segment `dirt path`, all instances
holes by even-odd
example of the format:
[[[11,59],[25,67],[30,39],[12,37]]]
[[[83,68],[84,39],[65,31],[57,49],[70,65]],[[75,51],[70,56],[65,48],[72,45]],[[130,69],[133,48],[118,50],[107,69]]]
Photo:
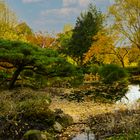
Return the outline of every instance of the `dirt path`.
[[[113,104],[106,104],[94,103],[90,101],[88,102],[83,102],[79,103],[72,101],[74,102],[70,101],[72,102],[65,100],[60,99],[56,97],[53,100],[52,98],[52,102],[50,106],[50,109],[54,110],[57,109],[61,109],[65,112],[64,113],[68,114],[73,117],[75,123],[77,123],[83,121],[91,116],[94,116],[100,114],[113,112],[117,110],[124,110],[128,107],[124,105],[119,104],[121,105]]]
[[[74,122],[75,124],[70,126],[61,134],[60,139],[61,140],[71,140],[73,136],[74,136],[80,133],[84,132],[87,127],[86,120],[91,116],[95,116],[100,114],[109,113],[113,113],[115,111],[122,110],[122,111],[126,109],[128,107],[124,105],[110,104],[106,104],[94,103],[90,101],[88,102],[83,102],[79,103],[60,99],[57,97],[56,97],[52,99],[52,102],[50,106],[50,109],[54,110],[57,109],[61,109],[65,112],[64,113],[68,114],[73,117]]]

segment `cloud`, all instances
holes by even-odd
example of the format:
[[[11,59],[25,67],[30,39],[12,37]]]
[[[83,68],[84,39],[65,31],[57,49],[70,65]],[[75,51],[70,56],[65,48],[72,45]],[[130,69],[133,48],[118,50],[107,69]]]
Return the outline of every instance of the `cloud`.
[[[79,4],[81,7],[85,7],[88,6],[91,1],[92,0],[79,0]]]
[[[63,6],[66,7],[74,5],[77,6],[85,7],[92,1],[94,0],[63,0]]]
[[[78,8],[68,7],[62,7],[64,8],[56,9],[51,9],[43,11],[41,13],[42,16],[47,16],[52,15],[58,17],[67,17],[74,14],[78,14],[79,13],[79,9]]]
[[[23,3],[32,3],[41,2],[43,0],[22,0]]]
[[[77,4],[77,0],[63,0],[63,6],[66,7]]]

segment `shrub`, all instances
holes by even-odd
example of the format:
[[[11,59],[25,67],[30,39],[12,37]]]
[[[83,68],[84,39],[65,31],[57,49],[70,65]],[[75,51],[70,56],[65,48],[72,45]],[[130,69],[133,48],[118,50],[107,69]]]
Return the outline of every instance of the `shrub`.
[[[139,75],[140,73],[140,66],[132,66],[125,68],[129,73],[130,75],[135,76]]]
[[[138,62],[138,66],[140,69],[140,59]]]
[[[89,73],[93,73],[91,74],[96,75],[97,74],[99,70],[99,66],[96,64],[89,66],[89,68],[87,72]]]
[[[29,89],[25,90],[21,90],[17,89],[18,90],[8,91],[2,91],[0,94],[1,95],[0,102],[0,139],[3,140],[11,138],[12,140],[19,139],[23,136],[24,133],[30,129],[48,130],[51,129],[51,128],[55,121],[55,113],[49,109],[50,99],[46,93],[44,92],[37,92]]]
[[[121,67],[117,66],[119,65],[111,64],[107,64],[109,65],[102,66],[99,70],[99,74],[103,80],[104,83],[112,84],[114,82],[120,81],[124,81],[128,76],[128,74],[126,70]]]
[[[51,101],[46,92],[40,91],[35,91],[28,88],[23,90],[19,89],[14,90],[10,91],[9,90],[5,91],[1,91],[0,94],[1,98],[0,99],[0,140],[9,140],[7,139],[14,140],[18,140],[22,138],[25,133],[29,130],[39,130],[44,133],[44,131],[46,131],[45,136],[47,133],[47,138],[48,140],[52,140],[51,136],[48,135],[54,135],[56,134],[53,126],[57,122],[64,127],[66,127],[72,123],[73,123],[73,118],[61,111],[55,111],[50,110],[49,106]]]

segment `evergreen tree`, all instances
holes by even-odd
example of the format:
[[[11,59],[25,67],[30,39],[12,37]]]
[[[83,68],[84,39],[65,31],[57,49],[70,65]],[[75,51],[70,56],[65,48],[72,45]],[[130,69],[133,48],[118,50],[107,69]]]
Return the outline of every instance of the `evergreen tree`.
[[[103,26],[103,16],[100,11],[97,10],[96,7],[91,4],[90,4],[87,11],[83,13],[81,13],[80,17],[77,18],[77,20],[75,28],[73,30],[73,34],[70,42],[66,48],[67,48],[67,54],[71,56],[79,65],[82,65],[83,63],[83,55],[88,51],[91,46],[91,45],[93,42],[93,36],[97,34],[97,32],[101,30]]]

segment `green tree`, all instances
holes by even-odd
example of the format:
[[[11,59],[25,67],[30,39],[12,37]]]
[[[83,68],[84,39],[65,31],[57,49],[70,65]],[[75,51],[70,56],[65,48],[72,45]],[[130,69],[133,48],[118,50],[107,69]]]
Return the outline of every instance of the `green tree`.
[[[75,27],[74,26],[72,37],[66,48],[67,50],[67,54],[71,56],[79,65],[82,65],[83,63],[83,57],[84,53],[86,53],[89,49],[90,48],[92,43],[93,43],[93,36],[97,34],[97,32],[101,30],[103,26],[103,16],[100,11],[97,10],[96,7],[91,4],[90,4],[87,11],[81,14],[77,19]]]
[[[59,54],[55,51],[50,49],[42,48],[25,43],[24,42],[14,41],[0,40],[0,63],[1,61],[0,66],[7,69],[13,69],[13,74],[10,83],[9,88],[13,88],[14,85],[20,74],[25,70],[29,70],[41,75],[45,75],[49,77],[54,76],[64,76],[69,74],[67,70],[67,73],[64,68],[67,63],[66,71],[67,69],[68,71],[68,64],[71,66],[70,64],[65,61],[62,57],[59,57]],[[56,68],[62,68],[63,66],[63,71],[61,72],[57,72],[60,71],[62,70]],[[10,65],[5,65],[6,62],[6,64],[8,63]],[[72,73],[71,71],[70,74]]]
[[[58,34],[58,39],[57,40],[58,44],[57,42],[59,49],[59,51],[64,54],[68,54],[67,53],[69,50],[69,46],[72,36],[73,32],[72,31],[68,31],[63,33]]]

